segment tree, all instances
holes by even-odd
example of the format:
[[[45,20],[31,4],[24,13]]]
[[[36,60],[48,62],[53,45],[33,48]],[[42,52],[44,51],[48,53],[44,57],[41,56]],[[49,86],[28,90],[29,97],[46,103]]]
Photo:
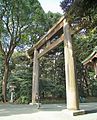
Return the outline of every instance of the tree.
[[[97,23],[96,14],[97,16],[97,1],[95,0],[87,0],[89,1],[85,0],[64,0],[61,2],[61,6],[64,12],[65,17],[71,26],[78,30],[79,31],[83,29],[87,29],[91,28],[91,29],[95,27]]]
[[[15,90],[15,97],[14,101],[15,100],[14,102],[19,103],[27,103],[31,102],[31,97],[32,89],[31,91],[32,87],[32,78],[31,80],[32,74],[32,67],[30,66],[30,62],[26,56],[23,52],[14,52],[13,56],[12,57],[13,61],[13,65],[14,63],[15,65],[14,69],[12,69],[8,80],[8,85],[9,87],[11,83],[14,83],[16,87]],[[10,93],[10,89],[8,86],[9,91],[8,89],[8,96]]]
[[[1,25],[0,32],[0,53],[2,54],[3,60],[3,64],[4,70],[3,74],[2,87],[2,93],[4,100],[5,103],[6,101],[6,86],[9,75],[9,66],[12,55],[15,49],[19,50],[18,49],[18,47],[23,48],[27,47],[26,44],[29,39],[30,42],[36,39],[37,41],[41,35],[42,35],[44,31],[43,32],[44,27],[42,26],[41,22],[44,23],[42,20],[44,19],[44,12],[41,7],[39,2],[36,0],[9,0],[1,0],[0,3],[0,27]],[[35,34],[30,34],[33,33]]]
[[[91,95],[95,95],[94,94],[92,90],[94,89],[93,87],[95,83],[95,87],[96,86],[94,78],[94,71],[93,67],[86,67],[84,68],[83,64],[82,66],[82,61],[88,57],[93,51],[93,50],[95,47],[96,45],[97,47],[97,39],[96,41],[97,35],[97,29],[93,28],[95,29],[93,29],[86,34],[80,34],[80,33],[74,36],[73,39],[73,43],[74,53],[76,61],[76,67],[77,77],[79,88],[80,90],[81,88],[80,93],[83,89],[84,93],[83,94],[87,96]]]
[[[62,15],[59,13],[52,13],[50,10],[47,14],[46,12],[46,31],[48,31],[59,19]]]
[[[93,86],[97,86],[96,85],[95,81],[93,77],[94,73],[92,69],[91,71],[91,68],[87,68],[83,69],[84,68],[81,62],[89,55],[90,55],[93,50],[93,49],[97,44],[96,38],[97,38],[97,19],[97,1],[95,0],[91,1],[93,0],[64,0],[61,2],[61,6],[64,12],[64,15],[66,19],[69,23],[72,29],[74,29],[74,30],[76,34],[72,37],[73,39],[74,54],[75,56],[76,61],[76,65],[77,79],[80,91],[79,90],[80,94],[81,95],[85,96],[84,95],[88,96],[89,95],[93,95],[93,91],[97,90],[96,89],[94,90]]]
[[[39,77],[40,85],[40,94],[44,99],[44,97],[49,98],[47,97],[58,98],[64,98],[65,96],[65,74],[64,59],[64,49],[63,44],[59,46],[60,47],[53,50],[47,55],[41,58],[39,62],[40,62],[40,67],[39,71],[40,75]]]

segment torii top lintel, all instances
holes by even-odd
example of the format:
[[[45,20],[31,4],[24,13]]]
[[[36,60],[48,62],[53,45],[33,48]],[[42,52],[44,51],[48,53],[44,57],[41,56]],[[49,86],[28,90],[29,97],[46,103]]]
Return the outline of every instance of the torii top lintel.
[[[57,32],[61,30],[63,26],[64,16],[62,16],[60,20],[46,33],[40,40],[29,49],[27,50],[27,54],[30,56],[32,56],[35,48],[38,49],[42,46],[48,41],[53,37],[51,36],[54,36]]]
[[[65,38],[63,30],[64,23],[67,23],[65,18],[64,17],[63,15],[58,22],[43,36],[40,40],[29,49],[27,51],[27,55],[31,58],[32,58],[34,51],[34,49],[37,49],[38,51],[38,58],[39,58],[54,48],[59,44],[64,41],[64,36]],[[81,31],[81,28],[77,26],[77,29],[75,30],[71,30],[71,33],[70,34],[72,35],[79,31],[80,29]],[[42,50],[44,51],[41,51]]]

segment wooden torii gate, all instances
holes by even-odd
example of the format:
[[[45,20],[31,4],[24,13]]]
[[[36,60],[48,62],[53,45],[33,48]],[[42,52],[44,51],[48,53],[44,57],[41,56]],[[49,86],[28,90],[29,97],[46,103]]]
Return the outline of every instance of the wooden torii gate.
[[[47,53],[51,50],[58,46],[60,43],[64,42],[64,51],[65,67],[66,83],[66,87],[67,109],[70,110],[74,111],[78,111],[82,112],[79,109],[79,102],[77,86],[77,82],[75,76],[75,71],[74,62],[72,46],[71,38],[71,34],[70,29],[68,24],[64,18],[63,16],[46,34],[34,45],[29,49],[28,49],[27,53],[32,60],[33,58],[33,72],[32,89],[32,102],[33,104],[36,103],[36,95],[39,93],[38,88],[39,85],[38,84],[39,67],[39,62],[38,62],[40,57],[41,57]]]
[[[82,62],[83,65],[86,66],[90,66],[94,67],[95,74],[94,78],[97,79],[97,45],[93,50],[93,52],[83,61]]]

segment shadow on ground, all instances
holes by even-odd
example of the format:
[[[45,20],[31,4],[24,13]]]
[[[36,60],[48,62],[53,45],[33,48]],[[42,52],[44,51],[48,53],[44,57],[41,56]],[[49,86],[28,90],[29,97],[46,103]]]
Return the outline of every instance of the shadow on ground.
[[[19,114],[30,114],[36,112],[38,112],[38,108],[37,110],[36,106],[33,106],[33,107],[29,105],[20,105],[6,104],[0,104],[0,117],[3,116],[7,116]]]
[[[43,111],[61,111],[65,109],[66,109],[66,104],[43,104],[45,105],[41,105],[40,110]]]
[[[36,105],[32,106],[33,105],[23,105],[19,104],[21,105],[11,104],[0,104],[0,117],[5,116],[17,115],[22,114],[30,114],[42,111],[46,111],[44,112],[49,111],[47,112],[56,111],[61,111],[65,109],[66,109],[66,104],[42,104],[40,108],[38,109]],[[82,109],[86,111],[86,115],[87,114],[97,113],[97,103],[81,103],[80,105],[80,109]]]
[[[48,105],[44,104],[46,105],[41,105],[41,106],[38,110],[37,105],[23,105],[19,104],[21,105],[11,104],[0,104],[0,117],[3,116],[7,116],[21,114],[30,114],[41,111],[60,111],[66,108],[65,105],[66,104],[60,104],[62,105],[56,104],[46,104]]]
[[[97,113],[97,103],[95,102],[91,103],[82,103],[80,104],[80,108],[85,110],[85,113],[88,114]]]
[[[88,114],[97,113],[97,109],[92,109],[94,110],[86,110],[86,112],[84,113]]]

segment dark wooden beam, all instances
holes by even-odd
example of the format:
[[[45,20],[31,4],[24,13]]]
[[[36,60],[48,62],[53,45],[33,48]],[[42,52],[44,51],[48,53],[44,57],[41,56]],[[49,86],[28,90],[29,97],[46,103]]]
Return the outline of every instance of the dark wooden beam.
[[[62,42],[64,41],[64,35],[62,33],[61,37],[48,46],[40,53],[38,54],[38,58],[42,57],[44,55],[50,51],[51,50],[55,48],[56,46],[57,48],[57,44],[58,45]]]
[[[28,50],[27,52],[30,57],[33,53],[35,48],[37,48],[37,49],[43,45],[45,43],[54,35],[63,27],[64,16],[62,16],[60,20],[46,33],[35,45],[32,45],[34,46],[29,49]]]

